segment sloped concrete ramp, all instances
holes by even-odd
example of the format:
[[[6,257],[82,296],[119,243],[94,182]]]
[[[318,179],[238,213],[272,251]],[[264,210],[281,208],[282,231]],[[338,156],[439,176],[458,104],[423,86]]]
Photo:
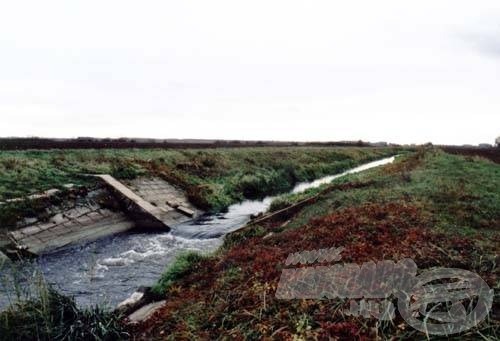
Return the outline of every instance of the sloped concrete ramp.
[[[168,230],[169,226],[162,219],[163,210],[153,205],[142,198],[112,176],[107,174],[97,175],[97,177],[104,181],[114,193],[118,195],[129,207],[126,207],[131,214],[135,212],[136,220],[141,220],[142,225],[149,225],[146,227],[162,227]],[[139,217],[138,213],[143,217]]]
[[[131,181],[128,186],[120,182],[108,174],[96,176],[107,184],[110,188],[127,206],[126,210],[133,218],[136,222],[139,228],[158,227],[169,230],[171,226],[190,220],[197,214],[196,209],[190,205],[184,194],[163,180],[156,178],[141,178]]]
[[[137,178],[127,183],[130,188],[145,200],[162,210],[161,219],[170,226],[190,220],[201,213],[189,202],[184,192],[179,190],[167,182],[159,178],[151,177],[153,178],[141,177],[142,178]]]

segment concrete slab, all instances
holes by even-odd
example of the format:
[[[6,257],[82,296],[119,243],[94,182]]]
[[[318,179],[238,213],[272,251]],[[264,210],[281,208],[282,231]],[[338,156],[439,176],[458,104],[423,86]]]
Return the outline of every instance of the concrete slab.
[[[135,226],[134,222],[127,218],[125,214],[108,210],[101,210],[91,211],[87,208],[88,212],[75,218],[70,210],[67,215],[65,214],[61,215],[61,220],[59,224],[39,224],[22,229],[10,232],[9,237],[19,249],[23,249],[35,255],[46,252],[72,244],[80,242],[95,240],[107,236],[127,231]],[[78,212],[82,213],[82,208],[77,208]],[[94,219],[89,219],[90,215]]]
[[[120,182],[110,175],[106,174],[96,176],[105,182],[111,189],[121,197],[129,202],[150,219],[153,224],[157,225],[162,226],[166,229],[169,229],[169,225],[162,220],[162,215],[163,211],[159,208],[153,205],[149,202],[145,200],[126,186]]]
[[[151,317],[158,310],[165,305],[166,301],[164,300],[162,301],[156,302],[146,305],[143,307],[139,309],[130,315],[129,314],[128,320],[132,323],[136,323],[144,321]]]
[[[169,219],[173,219],[172,224],[177,224],[181,222],[185,222],[190,220],[200,213],[189,201],[187,197],[183,191],[178,189],[174,186],[159,178],[153,177],[140,177],[128,182],[128,186],[135,192],[147,201],[162,209],[166,212],[174,211],[175,213],[163,214],[163,220],[168,222]]]
[[[127,306],[131,306],[136,304],[144,297],[144,293],[142,292],[134,292],[130,297],[121,302],[117,305],[117,309],[119,309],[123,308]]]
[[[191,217],[193,217],[195,213],[194,211],[186,207],[182,206],[177,206],[176,209],[188,216]]]

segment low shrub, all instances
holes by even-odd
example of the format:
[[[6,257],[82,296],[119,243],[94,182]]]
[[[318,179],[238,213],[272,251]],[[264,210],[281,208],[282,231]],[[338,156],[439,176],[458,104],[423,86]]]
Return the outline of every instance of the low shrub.
[[[278,170],[264,170],[252,173],[245,174],[237,179],[234,186],[234,192],[240,195],[242,198],[255,199],[263,197],[267,195],[286,191],[292,188],[296,181],[296,175],[288,169],[280,169]]]
[[[133,179],[145,173],[144,172],[138,165],[137,165],[131,162],[117,162],[119,161],[112,163],[111,171],[111,175],[119,179]]]
[[[177,280],[181,278],[185,275],[193,271],[200,261],[202,261],[205,257],[195,252],[191,252],[181,253],[177,258],[174,263],[169,266],[165,272],[161,277],[158,282],[154,285],[152,289],[153,293],[159,295],[163,295],[172,284]]]
[[[190,202],[196,206],[202,209],[216,212],[218,211],[222,211],[228,207],[234,201],[224,190],[223,185],[213,184],[202,184],[189,187],[187,191],[187,196]]]

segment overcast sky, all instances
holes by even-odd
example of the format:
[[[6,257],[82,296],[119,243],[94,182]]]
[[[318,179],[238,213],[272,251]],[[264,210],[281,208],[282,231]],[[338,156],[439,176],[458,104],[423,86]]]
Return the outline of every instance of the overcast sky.
[[[382,140],[402,143],[427,142],[457,144],[491,142],[500,134],[500,0],[368,1],[235,1],[89,1],[3,1],[0,8],[0,136],[34,136],[69,137],[83,136],[116,137],[203,138],[289,140]]]

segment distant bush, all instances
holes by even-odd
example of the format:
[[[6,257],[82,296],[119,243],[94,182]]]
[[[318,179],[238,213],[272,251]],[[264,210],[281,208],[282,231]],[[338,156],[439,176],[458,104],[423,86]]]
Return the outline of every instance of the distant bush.
[[[144,172],[139,166],[138,166],[130,162],[117,162],[113,162],[113,163],[111,167],[111,175],[116,178],[119,179],[133,179],[145,173]]]
[[[239,182],[236,186],[236,190],[242,194],[246,198],[256,198],[264,194],[264,189],[267,188],[269,180],[265,175],[261,173],[255,174],[246,174],[241,177]]]
[[[188,187],[187,194],[188,200],[196,206],[202,209],[214,211],[221,211],[228,207],[234,200],[229,194],[225,192],[223,186],[218,184],[202,184]]]
[[[286,169],[270,170],[264,170],[246,174],[237,179],[237,181],[234,187],[235,192],[240,194],[244,198],[254,199],[264,197],[262,196],[286,191],[292,188],[296,181],[295,175],[291,169],[285,168]]]
[[[4,159],[3,159],[0,164],[7,170],[11,171],[19,168],[23,166],[24,166],[24,162],[21,159],[13,157],[8,157]]]

